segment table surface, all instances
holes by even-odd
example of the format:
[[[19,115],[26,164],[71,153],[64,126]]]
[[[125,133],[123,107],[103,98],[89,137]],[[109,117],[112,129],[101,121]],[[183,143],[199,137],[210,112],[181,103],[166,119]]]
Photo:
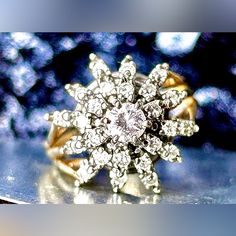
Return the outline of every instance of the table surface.
[[[107,172],[103,171],[97,176],[93,182],[88,185],[78,189],[74,188],[74,179],[66,176],[52,166],[45,153],[42,143],[39,141],[13,141],[15,142],[0,143],[0,200],[16,203],[67,203],[88,204],[99,203],[120,204],[122,203],[127,204],[131,203],[142,204],[148,203],[152,204],[165,203],[170,203],[215,204],[236,203],[236,152],[220,150],[208,150],[207,152],[196,148],[181,148],[182,154],[184,161],[180,164],[176,164],[160,161],[156,166],[157,171],[161,181],[162,193],[157,195],[145,190],[138,178],[135,174],[129,176],[129,180],[122,193],[114,194],[111,190]]]

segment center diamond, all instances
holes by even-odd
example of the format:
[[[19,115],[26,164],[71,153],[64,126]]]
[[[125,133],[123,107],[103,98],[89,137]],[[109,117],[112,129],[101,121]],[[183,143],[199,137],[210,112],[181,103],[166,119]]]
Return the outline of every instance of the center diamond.
[[[122,104],[121,108],[114,108],[110,111],[109,112],[107,118],[108,118],[110,122],[108,125],[108,131],[109,135],[113,137],[118,136],[120,142],[131,142],[133,139],[138,138],[144,133],[145,129],[145,124],[146,118],[142,110],[138,109],[134,104],[129,103],[126,103]]]

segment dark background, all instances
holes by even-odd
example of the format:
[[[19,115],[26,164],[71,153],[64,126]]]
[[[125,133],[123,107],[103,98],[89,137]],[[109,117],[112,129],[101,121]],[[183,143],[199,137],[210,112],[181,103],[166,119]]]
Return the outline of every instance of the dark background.
[[[115,70],[122,59],[126,54],[131,54],[137,64],[138,71],[147,75],[156,63],[165,62],[170,64],[172,70],[182,74],[195,92],[194,96],[200,105],[197,116],[197,122],[200,127],[200,132],[190,138],[178,138],[178,142],[184,145],[201,147],[208,151],[216,147],[235,150],[236,122],[236,34],[222,33],[140,33],[0,33],[0,139],[8,141],[18,138],[29,139],[33,138],[43,140],[47,133],[49,125],[43,118],[44,113],[60,109],[73,109],[75,101],[65,92],[63,84],[79,82],[85,84],[92,80],[87,67],[89,53],[95,52],[105,60],[111,69]]]

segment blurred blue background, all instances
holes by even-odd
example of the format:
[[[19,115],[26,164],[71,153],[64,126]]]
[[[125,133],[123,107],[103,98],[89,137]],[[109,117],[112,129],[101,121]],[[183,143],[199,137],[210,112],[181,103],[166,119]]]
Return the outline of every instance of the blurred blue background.
[[[163,62],[169,63],[172,70],[185,76],[194,92],[194,96],[199,104],[197,116],[197,122],[200,127],[200,132],[191,138],[180,138],[176,141],[184,145],[202,147],[206,152],[217,147],[235,150],[236,126],[236,34],[216,33],[24,33],[0,33],[0,130],[0,139],[8,141],[15,139],[36,139],[43,140],[47,133],[49,126],[48,122],[44,121],[43,116],[46,112],[63,109],[73,109],[75,104],[73,100],[64,90],[64,84],[79,82],[85,85],[92,79],[88,69],[88,54],[94,52],[103,58],[112,70],[116,69],[123,57],[127,54],[131,54],[137,64],[139,72],[146,74],[158,63]]]

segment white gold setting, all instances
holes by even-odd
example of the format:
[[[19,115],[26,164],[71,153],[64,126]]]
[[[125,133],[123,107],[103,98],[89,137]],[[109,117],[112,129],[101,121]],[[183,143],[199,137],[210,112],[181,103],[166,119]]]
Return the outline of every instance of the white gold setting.
[[[64,86],[69,94],[78,102],[75,111],[56,111],[44,117],[49,120],[55,125],[66,128],[71,127],[78,129],[79,135],[73,137],[68,141],[60,149],[61,154],[79,154],[85,151],[89,152],[89,158],[82,161],[76,175],[76,186],[86,183],[97,174],[100,169],[105,168],[109,169],[110,173],[110,181],[114,192],[118,191],[123,187],[127,180],[129,171],[135,171],[139,174],[140,179],[147,189],[151,189],[156,193],[160,193],[159,181],[153,163],[159,158],[172,162],[182,162],[179,149],[175,145],[171,143],[171,139],[177,135],[190,136],[198,131],[198,127],[193,120],[173,119],[169,119],[167,115],[170,109],[174,108],[182,102],[187,96],[187,92],[170,89],[166,89],[162,87],[168,77],[169,71],[169,67],[167,63],[157,65],[143,83],[136,83],[136,66],[131,56],[125,56],[118,71],[113,74],[103,60],[94,54],[91,54],[89,67],[95,80],[95,86],[89,86],[85,88],[78,84]]]

